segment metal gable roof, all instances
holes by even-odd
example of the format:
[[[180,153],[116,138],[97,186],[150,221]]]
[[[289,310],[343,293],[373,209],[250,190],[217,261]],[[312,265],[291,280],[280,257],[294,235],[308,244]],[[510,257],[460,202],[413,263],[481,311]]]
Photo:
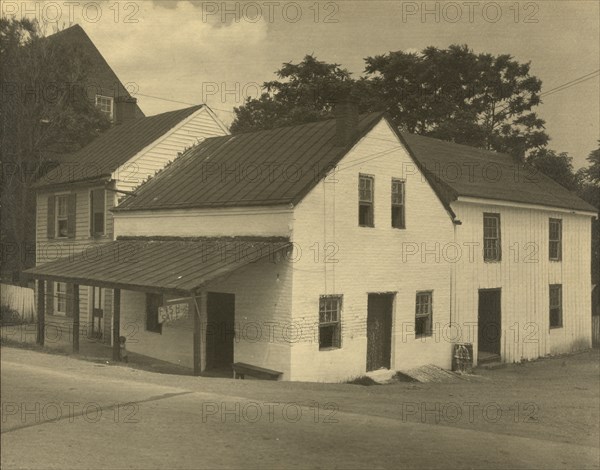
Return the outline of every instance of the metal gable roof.
[[[62,157],[59,166],[53,169],[36,184],[37,187],[96,179],[110,176],[115,170],[177,125],[182,121],[203,107],[203,105],[191,107],[147,117],[139,118],[117,125],[103,133],[85,147],[72,154]]]
[[[351,146],[341,147],[336,145],[336,123],[335,119],[250,133],[210,138],[190,149],[157,176],[139,187],[134,197],[127,197],[114,211],[123,211],[294,204],[301,200],[320,180],[328,170],[337,164],[357,141],[365,135],[383,118],[382,112],[360,116],[358,134]],[[533,171],[531,166],[518,163],[508,155],[403,132],[394,131],[432,187],[452,218],[455,216],[450,204],[462,196],[530,204],[576,210],[598,212],[595,208],[542,173]]]
[[[400,132],[400,137],[423,168],[430,184],[438,189],[441,196],[448,204],[460,197],[469,197],[522,203],[576,210],[597,212],[597,209],[533,167],[516,161],[509,155],[444,141],[419,135]]]
[[[269,258],[273,261],[277,260],[275,255],[290,244],[289,240],[281,237],[263,238],[239,237],[197,238],[195,239],[173,238],[127,238],[100,245],[92,251],[67,257],[26,270],[25,273],[33,278],[87,285],[134,290],[153,291],[190,292],[216,278],[262,259]]]
[[[359,128],[355,141],[345,147],[337,145],[335,119],[250,133],[210,138],[190,149],[157,176],[139,187],[134,197],[126,198],[115,210],[178,209],[182,208],[271,205],[296,203],[347,153],[350,148],[382,118],[382,113],[373,113],[359,118]]]

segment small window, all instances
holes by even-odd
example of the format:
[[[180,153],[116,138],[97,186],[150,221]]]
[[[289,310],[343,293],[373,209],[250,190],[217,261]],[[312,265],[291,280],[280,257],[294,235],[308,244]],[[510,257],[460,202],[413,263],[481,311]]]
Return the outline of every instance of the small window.
[[[500,214],[495,214],[485,213],[483,222],[484,238],[484,261],[501,261],[500,229]]]
[[[405,229],[405,181],[397,179],[392,179],[391,200],[391,212],[392,228]]]
[[[55,298],[54,313],[58,315],[66,315],[67,311],[67,284],[62,282],[56,282],[55,285]]]
[[[146,296],[146,330],[152,332],[162,334],[162,325],[163,324],[159,323],[158,312],[159,307],[162,305],[163,301],[162,295],[149,293]]]
[[[426,292],[418,292],[416,296],[415,330],[416,337],[430,336],[432,333],[432,294],[431,290]]]
[[[99,95],[96,95],[95,100],[96,107],[103,113],[107,115],[110,120],[113,120],[114,114],[114,101],[112,97],[108,97]]]
[[[61,195],[56,197],[56,225],[55,223],[56,231],[56,238],[68,238],[68,195]]]
[[[549,292],[549,320],[550,328],[560,328],[563,326],[562,317],[562,285],[557,284],[555,285],[550,285]]]
[[[105,234],[105,189],[98,189],[90,191],[90,231],[92,236],[100,236]]]
[[[341,348],[341,296],[321,296],[319,304],[319,349]]]
[[[372,227],[374,226],[374,178],[371,176],[359,175],[359,226]]]
[[[552,219],[552,217],[549,221],[549,259],[553,261],[560,261],[562,257],[562,221],[559,219]]]

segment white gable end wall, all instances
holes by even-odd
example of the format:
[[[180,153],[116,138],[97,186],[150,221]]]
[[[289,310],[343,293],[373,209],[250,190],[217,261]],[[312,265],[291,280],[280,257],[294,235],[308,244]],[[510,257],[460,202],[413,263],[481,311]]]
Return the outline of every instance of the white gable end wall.
[[[113,177],[117,182],[118,190],[132,191],[150,176],[154,176],[156,172],[164,168],[167,163],[175,159],[179,153],[196,144],[202,139],[229,134],[207,109],[203,107],[190,116],[127,162],[114,172]]]
[[[441,251],[445,245],[453,240],[453,225],[450,216],[387,123],[383,119],[342,160],[333,175],[320,182],[294,209],[293,232],[294,245],[292,312],[293,322],[291,380],[341,381],[365,374],[367,347],[367,305],[369,293],[396,293],[392,330],[391,369],[402,370],[430,363],[449,368],[451,364],[451,343],[439,334],[421,339],[414,335],[416,291],[433,291],[433,322],[442,328],[450,320],[450,265],[433,254],[422,257],[422,248]],[[340,349],[319,350],[319,296],[333,294],[342,295],[342,344]],[[375,181],[374,228],[358,227],[358,173],[372,175]],[[406,230],[391,227],[391,178],[406,178]]]

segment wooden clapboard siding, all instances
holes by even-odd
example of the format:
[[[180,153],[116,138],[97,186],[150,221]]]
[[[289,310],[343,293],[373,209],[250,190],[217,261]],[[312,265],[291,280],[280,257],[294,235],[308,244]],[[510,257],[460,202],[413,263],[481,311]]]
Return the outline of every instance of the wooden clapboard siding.
[[[590,320],[591,311],[590,234],[590,217],[557,210],[529,209],[488,204],[458,203],[451,205],[463,224],[456,228],[458,244],[463,248],[463,256],[456,266],[456,285],[454,302],[456,306],[457,319],[466,331],[468,324],[477,322],[478,289],[502,288],[502,338],[501,347],[503,361],[510,362],[532,359],[549,354],[556,354],[589,347],[591,341]],[[484,211],[500,213],[502,257],[501,262],[483,262],[483,215]],[[549,284],[562,284],[563,300],[563,328],[549,329]],[[558,262],[548,260],[549,218],[562,219],[562,260]],[[475,244],[474,258],[470,261],[465,246],[470,243]],[[476,344],[477,338],[471,338]]]
[[[176,158],[179,153],[192,146],[202,139],[227,134],[222,125],[217,122],[206,108],[202,108],[195,113],[170,132],[166,134],[118,169],[113,177],[117,180],[118,189],[132,191],[150,176],[163,169],[166,164]]]
[[[85,252],[90,258],[90,262],[93,262],[93,257],[102,244],[113,239],[113,221],[110,210],[116,204],[116,193],[109,191],[105,192],[106,217],[105,222],[105,235],[101,237],[91,237],[90,232],[90,192],[94,189],[101,189],[102,186],[90,186],[88,187],[75,187],[70,190],[60,191],[55,193],[47,191],[38,191],[37,198],[36,225],[36,264],[43,264],[51,261]],[[47,228],[48,198],[52,194],[70,194],[76,196],[76,221],[75,225],[76,231],[74,239],[66,238],[48,238]],[[89,303],[91,302],[88,286],[80,286],[80,313],[82,322],[91,321]]]

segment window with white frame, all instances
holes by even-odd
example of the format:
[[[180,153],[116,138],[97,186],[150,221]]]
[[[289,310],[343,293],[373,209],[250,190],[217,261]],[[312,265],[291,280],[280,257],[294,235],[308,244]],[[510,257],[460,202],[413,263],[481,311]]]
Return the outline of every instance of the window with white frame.
[[[341,348],[341,308],[342,296],[321,296],[319,303],[319,349]]]
[[[360,174],[359,177],[359,226],[370,227],[374,227],[374,177]]]
[[[549,218],[549,259],[552,261],[560,261],[562,257],[562,223],[561,219],[557,219]]]
[[[484,244],[484,261],[500,261],[501,259],[500,222],[500,214],[492,213],[485,213],[483,218]]]
[[[424,291],[422,292],[417,292],[416,297],[415,324],[415,333],[416,337],[430,336],[432,333],[432,291]]]
[[[60,195],[56,197],[56,221],[55,225],[56,229],[56,238],[64,238],[68,237],[68,195]]]
[[[559,284],[549,285],[549,324],[550,328],[560,328],[563,326],[562,313],[562,285]]]
[[[54,313],[58,315],[66,315],[67,311],[67,284],[62,282],[55,282],[55,298]]]
[[[112,97],[109,97],[100,95],[96,95],[95,100],[96,107],[103,113],[107,115],[110,120],[113,120],[114,116],[114,101]]]
[[[392,179],[391,198],[391,219],[393,228],[405,229],[405,181],[398,179]]]

